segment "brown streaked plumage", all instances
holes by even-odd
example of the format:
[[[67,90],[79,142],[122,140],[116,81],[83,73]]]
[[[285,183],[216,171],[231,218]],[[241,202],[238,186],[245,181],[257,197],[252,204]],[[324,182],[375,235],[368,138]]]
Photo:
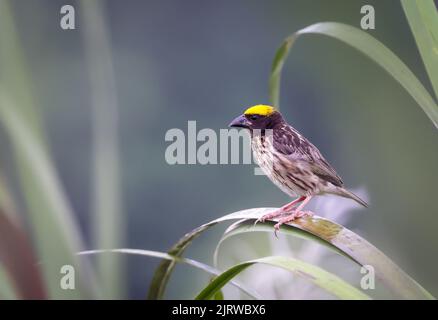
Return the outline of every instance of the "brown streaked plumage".
[[[257,221],[263,221],[282,216],[275,226],[276,233],[280,226],[297,218],[314,214],[308,211],[301,211],[314,195],[333,194],[352,199],[367,208],[367,203],[351,192],[344,188],[344,184],[341,178],[316,147],[295,129],[286,122],[279,111],[270,106],[264,105],[257,105],[247,109],[245,113],[233,120],[229,126],[234,127],[241,127],[249,130],[251,134],[251,141],[253,153],[257,163],[274,184],[290,196],[298,198],[277,210],[262,217]]]

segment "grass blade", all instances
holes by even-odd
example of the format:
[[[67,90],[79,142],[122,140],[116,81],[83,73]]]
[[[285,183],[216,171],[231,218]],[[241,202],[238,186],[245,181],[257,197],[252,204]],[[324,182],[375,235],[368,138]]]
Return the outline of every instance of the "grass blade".
[[[435,96],[438,100],[438,15],[437,8],[432,0],[423,0],[419,1],[405,0],[401,0],[402,6],[413,34],[426,69],[435,92]]]
[[[308,280],[337,297],[341,299],[358,300],[370,299],[371,298],[359,290],[338,277],[318,267],[293,258],[277,256],[270,256],[244,262],[238,264],[230,268],[218,276],[201,291],[195,299],[200,300],[210,299],[225,285],[234,277],[247,268],[255,264],[266,264],[268,265],[282,268],[292,272],[298,276]]]
[[[267,213],[269,209],[249,209],[233,213],[214,220],[202,225],[183,236],[167,253],[172,256],[180,257],[188,246],[199,236],[205,231],[218,223],[233,220],[237,220],[245,218],[250,218],[257,215],[257,213],[263,212]],[[148,299],[152,300],[161,299],[163,298],[166,287],[171,274],[175,266],[175,261],[165,261],[161,262],[157,268],[152,279],[148,294]]]
[[[221,290],[217,290],[215,294],[213,295],[212,300],[224,300],[224,296],[222,291]]]
[[[269,91],[271,103],[278,108],[279,107],[280,79],[282,69],[291,49],[295,42],[301,35],[310,34],[319,34],[329,36],[339,40],[351,46],[364,54],[379,65],[397,80],[407,91],[420,106],[438,129],[438,107],[436,102],[409,68],[389,49],[379,41],[365,32],[357,28],[340,23],[332,22],[323,22],[311,25],[298,31],[287,38],[277,51],[272,66],[269,82]]]
[[[215,276],[219,275],[221,272],[212,267],[198,261],[186,258],[178,257],[173,256],[167,253],[149,250],[135,249],[129,249],[121,248],[123,249],[93,250],[83,251],[78,253],[78,255],[87,255],[109,253],[118,253],[136,255],[160,258],[168,261],[172,261],[176,263],[183,263],[204,271]],[[250,289],[237,282],[234,281],[229,283],[241,290],[249,296],[255,299],[260,299],[260,297],[257,293]],[[221,295],[217,295],[218,299]]]
[[[5,93],[0,90],[0,121],[4,126],[12,142],[18,160],[21,177],[30,215],[31,226],[33,230],[39,258],[44,262],[43,267],[45,279],[49,289],[49,297],[54,298],[63,298],[68,299],[83,298],[91,294],[90,281],[90,270],[76,260],[75,254],[82,246],[82,240],[71,209],[63,192],[52,163],[41,142],[24,119],[16,111],[15,104],[7,98]],[[71,265],[75,267],[76,272],[84,277],[75,290],[63,290],[60,286],[60,270],[63,265]]]
[[[433,299],[435,298],[409,276],[385,255],[367,241],[348,229],[340,225],[320,217],[313,217],[313,219],[300,219],[282,227],[279,232],[291,236],[298,237],[314,241],[316,237],[318,242],[336,253],[347,257],[361,266],[366,265],[370,265],[374,267],[376,275],[397,297],[407,299]],[[219,246],[224,240],[241,233],[258,231],[259,232],[272,232],[274,222],[269,222],[253,226],[253,222],[248,220],[239,222],[228,228],[222,237],[216,249],[215,266],[217,265],[217,257],[219,253]]]
[[[13,13],[11,9],[11,1],[5,0],[0,2],[0,84],[4,91],[14,95],[14,99],[20,102],[16,106],[16,110],[35,134],[42,140],[41,119],[34,105],[34,97],[31,90],[32,82],[28,75],[24,57],[24,53],[20,45],[14,19]]]
[[[216,246],[214,253],[213,259],[215,268],[218,268],[218,264],[220,251],[222,244],[228,239],[238,235],[250,232],[267,232],[272,233],[273,230],[271,222],[253,224],[255,223],[251,220],[243,219],[234,223],[227,228],[219,241]],[[351,257],[335,246],[331,243],[326,241],[315,235],[300,229],[286,225],[284,228],[280,229],[279,233],[284,234],[298,238],[315,242],[327,248],[335,253],[343,256],[354,261]]]
[[[0,122],[4,127],[11,141],[14,152],[29,217],[29,224],[33,232],[33,240],[38,252],[38,256],[44,263],[42,267],[50,298],[60,298],[69,299],[90,297],[93,293],[91,269],[78,261],[75,252],[80,251],[82,247],[82,239],[70,205],[64,191],[49,153],[43,130],[42,122],[32,90],[32,81],[28,74],[10,6],[10,1],[0,1],[0,71]],[[60,270],[63,265],[73,265],[77,274],[82,276],[77,281],[76,290],[63,290],[60,286]]]
[[[299,219],[283,226],[281,230],[285,228],[296,228],[319,238],[340,250],[361,265],[371,265],[375,268],[376,276],[384,282],[386,286],[398,296],[407,299],[434,299],[431,295],[380,251],[364,239],[346,228],[329,220],[316,216],[311,219]],[[233,220],[249,219],[254,220],[271,211],[276,208],[257,208],[239,211],[214,220],[199,227],[188,233],[179,240],[171,249],[168,253],[174,256],[181,256],[186,248],[190,245],[192,241],[209,228],[221,222]],[[162,299],[166,285],[174,267],[172,263],[164,260],[158,267],[154,275],[149,292],[149,297],[153,299]],[[267,222],[268,225],[272,225],[272,222]]]
[[[279,109],[280,107],[280,94],[281,74],[283,67],[288,56],[291,48],[295,40],[295,36],[290,36],[285,40],[277,50],[272,64],[269,82],[269,91],[270,101],[272,105]]]
[[[92,117],[93,143],[93,168],[92,182],[94,193],[92,211],[94,215],[93,223],[95,236],[94,245],[100,248],[115,248],[123,245],[124,233],[124,226],[121,211],[122,204],[121,202],[118,141],[118,113],[116,89],[114,70],[112,62],[110,41],[108,33],[108,27],[105,21],[105,8],[100,1],[80,1],[84,25],[83,34],[85,51],[87,59],[90,80]],[[120,255],[100,255],[97,264],[104,299],[119,299],[123,297],[124,291],[122,278],[123,268],[123,262]]]

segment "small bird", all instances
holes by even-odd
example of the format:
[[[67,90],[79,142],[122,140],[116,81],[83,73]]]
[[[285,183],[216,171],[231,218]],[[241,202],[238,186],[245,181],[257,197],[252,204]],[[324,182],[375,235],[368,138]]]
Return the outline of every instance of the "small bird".
[[[305,216],[313,216],[312,212],[302,210],[314,195],[332,194],[352,199],[367,208],[367,203],[351,192],[344,188],[342,179],[314,145],[295,129],[285,121],[281,113],[271,106],[267,105],[256,105],[247,109],[244,113],[233,120],[229,126],[249,129],[251,136],[251,145],[255,160],[263,171],[275,185],[291,197],[297,197],[296,199],[278,209],[259,218],[255,223],[279,217],[278,223],[274,226],[276,236],[281,225]]]

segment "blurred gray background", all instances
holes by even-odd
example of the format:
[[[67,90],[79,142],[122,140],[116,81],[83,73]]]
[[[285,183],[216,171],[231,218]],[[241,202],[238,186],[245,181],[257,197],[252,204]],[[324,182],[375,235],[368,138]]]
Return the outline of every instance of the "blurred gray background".
[[[264,176],[254,176],[252,165],[167,165],[164,156],[168,143],[163,140],[167,129],[179,128],[187,132],[187,120],[196,120],[198,129],[211,128],[218,131],[250,105],[269,102],[267,84],[272,59],[277,48],[285,37],[303,27],[319,21],[337,21],[359,27],[361,5],[372,4],[376,12],[376,29],[368,32],[395,52],[414,72],[429,90],[429,83],[399,1],[270,1],[254,0],[224,1],[115,1],[102,1],[111,42],[111,54],[115,70],[119,113],[123,209],[122,214],[126,222],[126,247],[165,251],[185,233],[205,222],[230,212],[253,207],[280,206],[290,200]],[[370,209],[350,212],[347,227],[353,229],[383,251],[434,295],[438,295],[437,203],[438,147],[436,129],[417,104],[396,81],[370,60],[341,42],[321,36],[310,35],[302,37],[293,49],[284,70],[281,95],[282,112],[289,122],[318,146],[344,179],[347,186],[367,190]],[[65,4],[76,6],[76,1],[14,1],[13,6],[38,102],[41,107],[53,156],[65,188],[89,245],[92,237],[90,223],[91,120],[89,80],[82,37],[83,28],[80,11],[76,12],[76,30],[64,31],[59,27],[60,7]],[[157,260],[127,257],[126,276],[129,298],[144,298]],[[182,265],[172,278],[167,298],[192,297],[208,277]],[[187,256],[211,263],[212,252],[223,228],[217,228],[204,236],[187,252]],[[1,160],[13,177],[13,160],[6,151],[1,153]],[[9,148],[3,133],[1,140],[2,151]]]

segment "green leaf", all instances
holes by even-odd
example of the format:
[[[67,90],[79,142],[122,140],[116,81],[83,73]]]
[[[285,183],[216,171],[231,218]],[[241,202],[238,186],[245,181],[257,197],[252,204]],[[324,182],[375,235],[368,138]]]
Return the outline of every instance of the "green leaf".
[[[402,85],[420,106],[438,129],[438,107],[435,101],[409,68],[389,49],[383,44],[365,32],[357,28],[344,24],[333,22],[323,22],[311,25],[298,31],[287,38],[277,51],[272,66],[269,84],[269,91],[271,103],[279,109],[280,80],[281,72],[286,59],[291,49],[295,42],[301,35],[310,34],[319,34],[329,36],[339,40],[355,48],[370,58],[388,72],[396,80]]]
[[[288,225],[283,225],[279,232],[291,236],[298,237],[310,240],[318,239],[316,242],[328,248],[334,252],[340,254],[349,258],[361,266],[370,265],[374,267],[376,275],[397,297],[408,299],[434,299],[432,295],[429,293],[410,277],[385,255],[375,247],[355,233],[340,225],[320,217],[313,217],[313,219],[301,219],[294,221]],[[215,251],[215,266],[217,266],[217,261],[219,253],[219,247],[224,240],[239,234],[249,232],[272,232],[273,222],[268,222],[264,224],[257,224],[255,227],[251,221],[246,220],[238,222],[228,228],[225,232],[218,244]]]
[[[0,121],[4,126],[11,140],[19,165],[25,197],[27,201],[30,221],[30,225],[34,233],[34,239],[42,267],[50,298],[62,298],[69,299],[90,297],[92,290],[89,284],[92,284],[90,270],[87,265],[78,262],[74,253],[82,249],[82,240],[71,209],[61,186],[50,158],[38,137],[27,124],[26,120],[19,115],[16,111],[15,105],[0,88]],[[75,267],[76,272],[82,276],[75,290],[63,290],[59,284],[59,275],[62,265],[71,265]]]
[[[172,256],[170,254],[157,251],[137,249],[130,249],[122,248],[120,249],[116,249],[90,250],[79,252],[78,255],[89,255],[109,253],[118,253],[136,255],[152,257],[159,258],[177,263],[183,263],[204,271],[215,276],[219,275],[221,272],[214,268],[198,261],[186,258]],[[241,284],[234,281],[229,283],[241,290],[249,296],[255,299],[260,299],[260,297],[257,293]],[[220,297],[220,294],[216,296],[216,297]]]
[[[432,0],[423,0],[419,1],[407,0],[402,0],[401,3],[413,34],[426,69],[435,92],[435,97],[438,98],[438,17],[437,8]]]
[[[338,277],[320,268],[297,259],[287,257],[275,256],[269,256],[240,263],[230,268],[218,276],[200,292],[195,299],[200,300],[210,299],[225,285],[233,278],[248,267],[259,263],[282,268],[292,272],[298,276],[308,280],[321,288],[341,299],[358,300],[370,299],[371,298],[359,290]]]
[[[224,296],[222,291],[221,290],[217,290],[215,294],[213,296],[212,300],[224,300]]]
[[[309,237],[315,236],[328,245],[336,248],[335,250],[340,250],[360,265],[373,265],[376,275],[393,293],[402,298],[409,299],[433,299],[433,296],[423,288],[380,251],[364,239],[346,228],[329,220],[315,216],[310,219],[299,219],[292,222],[288,225],[282,225],[281,232],[286,228],[295,228],[307,233]],[[195,239],[206,230],[218,223],[233,220],[250,219],[254,220],[276,208],[257,208],[239,211],[222,217],[205,224],[197,228],[180,239],[170,250],[169,254],[176,256],[180,256],[191,243]],[[172,264],[165,261],[160,264],[155,273],[151,285],[149,293],[149,297],[153,299],[162,298],[166,285],[174,267]],[[254,231],[261,227],[260,223],[254,227]],[[267,222],[263,225],[272,225],[272,222]]]
[[[168,252],[169,255],[177,257],[181,256],[187,247],[199,236],[205,231],[217,224],[221,222],[246,218],[250,218],[255,216],[259,213],[263,212],[267,213],[270,209],[249,209],[233,213],[214,220],[202,225],[183,236]],[[175,262],[166,260],[161,262],[157,268],[152,279],[148,294],[148,299],[152,300],[161,299],[163,298],[166,286],[175,266]]]
[[[93,297],[96,289],[91,267],[78,261],[75,253],[81,250],[83,243],[73,212],[51,158],[45,136],[40,113],[32,91],[32,80],[27,71],[24,55],[19,42],[19,36],[14,23],[14,15],[9,1],[0,1],[0,71],[0,123],[4,128],[11,142],[20,179],[22,192],[27,205],[26,212],[29,216],[29,223],[33,236],[33,242],[37,250],[48,291],[49,298],[66,299],[76,299]],[[59,284],[60,269],[64,265],[71,265],[75,267],[76,274],[81,275],[77,280],[76,290],[63,290]]]
[[[227,228],[219,241],[216,246],[213,257],[214,265],[217,269],[218,265],[218,261],[221,245],[228,239],[237,235],[246,233],[251,232],[273,232],[272,223],[268,222],[264,223],[258,223],[255,225],[251,220],[243,219],[234,223]],[[354,261],[352,258],[332,244],[322,239],[315,235],[294,227],[286,226],[280,230],[280,233],[306,240],[313,241],[318,244],[327,248],[335,253],[341,255]]]
[[[279,97],[280,94],[281,74],[285,61],[288,56],[290,50],[295,40],[294,36],[286,38],[286,39],[279,48],[276,53],[272,64],[270,77],[269,82],[269,90],[270,100],[272,105],[279,109],[280,108]]]
[[[93,201],[92,205],[94,245],[100,248],[114,248],[123,246],[124,238],[124,226],[120,184],[118,138],[118,110],[114,68],[112,62],[110,38],[107,31],[108,27],[105,17],[105,8],[100,1],[88,1],[82,0],[80,3],[81,15],[83,23],[82,34],[86,59],[88,66],[91,94],[92,133],[93,137],[92,160],[92,171]],[[97,269],[104,299],[121,299],[124,295],[125,290],[122,279],[124,271],[124,262],[120,255],[100,255],[97,262]]]

